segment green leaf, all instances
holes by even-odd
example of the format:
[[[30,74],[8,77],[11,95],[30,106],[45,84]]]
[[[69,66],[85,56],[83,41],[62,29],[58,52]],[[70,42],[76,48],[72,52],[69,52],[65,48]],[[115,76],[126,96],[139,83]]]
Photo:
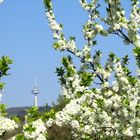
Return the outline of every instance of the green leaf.
[[[27,140],[25,139],[23,134],[18,134],[15,139],[16,140]]]
[[[71,36],[70,37],[69,36],[70,40],[74,40],[75,41],[76,40],[75,37]]]
[[[55,113],[56,113],[54,109],[52,107],[52,109],[48,111],[43,114],[43,120],[46,121],[50,118],[54,118],[55,117]]]
[[[11,119],[15,121],[16,123],[20,123],[20,119],[16,116],[12,116]]]
[[[137,84],[137,79],[134,77],[130,76],[128,77],[129,83],[133,86],[135,86],[136,82]]]
[[[6,109],[6,105],[2,104],[0,104],[0,112],[2,116],[6,116],[7,114]]]
[[[92,74],[88,72],[82,72],[81,74],[80,72],[81,82],[81,86],[90,86],[93,81]]]
[[[136,63],[139,68],[140,68],[140,48],[136,47],[133,49],[136,60]]]
[[[61,47],[59,43],[58,42],[54,42],[53,46],[55,49],[59,49]]]
[[[52,8],[51,4],[51,0],[44,0],[44,4],[46,9],[50,10]]]
[[[34,128],[32,124],[28,124],[28,126],[23,130],[28,131],[31,133],[35,131],[36,130],[35,126]]]
[[[64,68],[62,67],[58,68],[56,68],[57,77],[58,76],[63,76],[65,72]]]

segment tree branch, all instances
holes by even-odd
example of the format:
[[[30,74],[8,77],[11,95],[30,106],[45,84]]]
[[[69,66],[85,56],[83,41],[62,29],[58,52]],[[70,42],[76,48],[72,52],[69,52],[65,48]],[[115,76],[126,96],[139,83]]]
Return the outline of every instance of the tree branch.
[[[66,50],[79,58],[84,62],[86,62],[84,59],[78,56],[73,52],[70,50],[68,49]],[[94,64],[92,62],[88,62],[92,68],[95,73],[96,71],[94,67]],[[100,75],[98,73],[97,76],[101,82],[102,83],[104,83],[104,81]]]

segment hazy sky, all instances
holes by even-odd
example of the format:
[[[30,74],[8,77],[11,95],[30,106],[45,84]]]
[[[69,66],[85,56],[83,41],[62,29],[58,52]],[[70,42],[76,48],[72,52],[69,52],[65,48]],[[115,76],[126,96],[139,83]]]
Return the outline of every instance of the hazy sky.
[[[50,104],[52,101],[56,101],[57,98],[60,93],[60,86],[57,77],[55,73],[55,68],[61,66],[61,59],[64,54],[56,51],[51,47],[53,42],[52,38],[52,34],[48,25],[48,22],[45,15],[45,11],[43,3],[43,0],[5,0],[5,2],[0,5],[0,55],[8,55],[14,61],[9,72],[11,75],[3,79],[6,84],[3,95],[2,99],[2,103],[7,104],[8,107],[19,106],[33,106],[33,95],[30,93],[34,85],[34,77],[37,76],[37,83],[40,93],[38,97],[39,105],[45,105],[46,102]],[[83,23],[84,24],[88,16],[87,15],[80,6],[79,0],[54,0],[55,13],[58,21],[64,25],[64,33],[66,33],[66,37],[71,36],[76,36],[78,46],[82,47],[84,43],[81,32]],[[131,46],[123,47],[124,46],[122,42],[118,37],[110,36],[110,38],[104,38],[98,37],[99,41],[98,47],[94,48],[104,51],[103,58],[106,58],[108,52],[112,51],[116,53],[120,56],[124,56],[124,54],[130,54],[132,59]],[[130,66],[133,69],[133,60]],[[123,4],[128,4],[127,2]]]

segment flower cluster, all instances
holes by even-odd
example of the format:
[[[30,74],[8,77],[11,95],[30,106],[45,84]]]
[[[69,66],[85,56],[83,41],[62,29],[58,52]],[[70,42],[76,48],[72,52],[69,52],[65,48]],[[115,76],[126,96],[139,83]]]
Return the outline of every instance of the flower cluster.
[[[18,128],[18,126],[15,122],[15,121],[2,116],[0,116],[0,136],[2,136],[5,132],[9,132],[14,130],[14,129]]]
[[[68,98],[71,96],[70,102],[64,107],[62,111],[56,113],[55,119],[50,119],[52,125],[56,124],[60,127],[67,126],[71,126],[71,132],[74,139],[87,139],[114,138],[119,139],[129,137],[133,137],[138,140],[139,136],[139,123],[140,119],[138,114],[140,113],[139,109],[140,107],[140,99],[139,92],[140,88],[138,85],[140,84],[140,80],[138,79],[134,86],[128,79],[127,73],[118,60],[116,59],[113,63],[113,70],[115,73],[116,80],[112,82],[112,85],[108,82],[104,82],[99,88],[89,89],[84,90],[79,97],[77,96],[73,97],[73,93],[70,93]],[[104,69],[100,69],[100,73],[105,75],[105,79],[110,77],[110,74]],[[79,84],[76,88],[81,88]],[[74,84],[77,80],[73,80]],[[73,88],[69,87],[69,90]],[[73,77],[69,77],[69,79],[71,78]],[[51,125],[48,126],[51,127]]]
[[[111,31],[118,30],[123,28],[127,29],[128,28],[127,25],[128,22],[125,16],[125,12],[123,8],[121,7],[120,0],[114,0],[116,1],[111,0],[107,0],[106,3],[107,3],[109,7],[107,13],[108,15],[106,19],[105,17],[105,21],[110,27],[109,31],[113,30]]]
[[[107,11],[107,18],[100,17],[99,11],[97,9],[99,5],[97,0],[93,0],[90,4],[85,0],[80,0],[80,3],[84,10],[88,11],[89,19],[83,27],[84,38],[87,42],[84,46],[83,50],[77,53],[75,49],[71,49],[72,54],[79,57],[81,60],[81,65],[80,70],[77,70],[71,62],[67,59],[67,63],[63,63],[65,71],[63,76],[62,93],[68,101],[68,104],[61,111],[57,112],[54,119],[50,118],[49,123],[49,127],[56,125],[60,127],[70,126],[73,139],[78,139],[76,140],[85,139],[85,140],[90,139],[139,139],[140,125],[139,108],[140,110],[140,81],[139,76],[132,76],[131,73],[127,67],[128,61],[127,57],[120,59],[112,53],[109,56],[104,67],[100,63],[102,53],[100,51],[96,51],[95,55],[92,58],[91,50],[91,46],[97,45],[95,39],[98,34],[105,36],[109,34],[115,34],[119,36],[124,40],[125,44],[131,44],[138,48],[139,46],[139,15],[138,0],[132,0],[132,9],[129,20],[126,18],[124,9],[122,8],[120,0],[104,0],[108,6],[106,9]],[[137,63],[139,62],[140,50],[134,51],[137,58]],[[102,22],[109,26],[109,28],[106,31],[101,24],[98,24]],[[66,39],[62,39],[65,43],[65,48],[67,51],[67,43]],[[59,44],[59,48],[64,45]],[[114,81],[110,80],[113,76]],[[57,38],[58,42],[62,41]],[[123,28],[126,32],[122,32]]]
[[[138,32],[140,28],[140,14],[139,1],[137,1],[133,3],[132,11],[130,15],[130,20],[128,26],[129,27],[128,34],[129,38],[131,38],[131,39],[134,43],[135,46],[139,48],[140,46],[140,36]]]
[[[46,133],[46,130],[45,123],[40,119],[37,120],[32,122],[33,123],[26,124],[23,126],[23,130],[25,138],[29,139],[40,140],[46,140],[46,135],[45,137]]]
[[[96,6],[96,1],[98,0],[92,0],[91,4],[90,4],[85,0],[80,0],[80,3],[83,8],[87,11],[89,11],[94,10]]]

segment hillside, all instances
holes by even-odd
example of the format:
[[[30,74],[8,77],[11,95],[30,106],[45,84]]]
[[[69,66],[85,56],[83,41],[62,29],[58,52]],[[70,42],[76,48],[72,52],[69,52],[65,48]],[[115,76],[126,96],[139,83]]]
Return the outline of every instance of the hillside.
[[[7,117],[10,117],[14,115],[15,116],[19,116],[17,117],[23,118],[26,114],[26,110],[30,109],[32,107],[28,107],[24,106],[26,107],[15,107],[9,108],[6,110],[8,114]],[[46,111],[46,107],[45,106],[41,106],[40,108],[39,106],[39,112],[45,112]],[[47,109],[51,108],[49,107],[51,106],[47,107]]]

